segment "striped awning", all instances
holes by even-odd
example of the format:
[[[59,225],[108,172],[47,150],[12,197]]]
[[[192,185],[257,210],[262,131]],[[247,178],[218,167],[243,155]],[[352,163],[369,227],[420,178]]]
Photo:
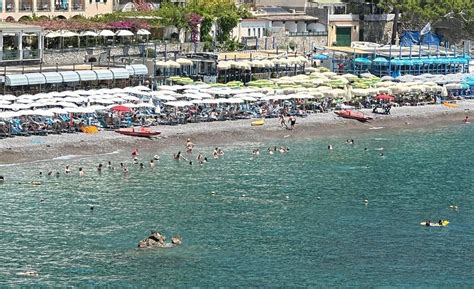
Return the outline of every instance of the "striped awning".
[[[48,84],[61,83],[63,82],[63,78],[60,73],[54,72],[44,72],[46,73],[42,73],[46,80],[47,85]]]
[[[73,71],[66,71],[64,72],[59,72],[60,76],[61,75],[63,83],[64,82],[79,82],[80,80],[80,78],[77,72]]]
[[[78,76],[79,74],[80,81],[93,81],[98,80],[98,77],[95,71],[91,70],[81,70],[77,71]]]
[[[95,70],[95,72],[97,75],[97,79],[100,80],[112,80],[114,77],[112,72],[108,69],[102,69],[98,70]]]
[[[113,73],[113,78],[116,79],[128,79],[130,76],[130,74],[128,70],[124,68],[113,68],[109,70]]]
[[[32,85],[45,84],[46,82],[44,75],[40,73],[27,73],[25,75],[28,81],[28,85]]]
[[[5,78],[5,85],[8,86],[17,86],[28,85],[28,80],[24,74],[16,74],[14,75],[6,75]]]

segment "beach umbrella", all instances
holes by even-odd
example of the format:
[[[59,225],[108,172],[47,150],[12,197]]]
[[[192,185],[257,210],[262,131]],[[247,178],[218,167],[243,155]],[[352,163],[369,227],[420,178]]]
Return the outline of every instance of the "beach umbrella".
[[[314,54],[313,57],[314,60],[325,60],[329,59],[329,56],[325,54]]]
[[[80,34],[82,36],[96,37],[99,36],[98,34],[92,31],[85,31]]]
[[[374,59],[373,59],[372,63],[376,65],[383,66],[388,66],[389,62],[386,58],[382,57],[378,57]]]
[[[118,30],[115,34],[116,36],[121,37],[125,37],[134,36],[134,33],[128,30]]]
[[[113,111],[122,112],[129,112],[131,111],[129,107],[122,105],[116,105],[109,108]]]
[[[134,108],[138,107],[136,104],[132,103],[124,103],[122,106],[129,108]]]
[[[136,107],[143,108],[156,108],[154,107],[156,106],[151,103],[140,103],[136,105]]]
[[[369,59],[361,57],[354,59],[354,63],[362,65],[370,65],[371,63],[371,61]]]
[[[140,29],[135,33],[138,35],[151,35],[151,32],[145,29]]]
[[[180,58],[176,59],[176,62],[182,66],[192,66],[193,64],[192,60],[183,58]]]
[[[394,96],[386,94],[379,94],[374,98],[377,100],[382,101],[386,101],[388,102],[393,101],[395,100]]]
[[[72,37],[76,37],[80,35],[76,33],[71,31],[65,30],[63,31],[61,31],[60,36],[61,37],[67,38]]]
[[[168,101],[170,102],[167,102],[164,104],[168,106],[179,107],[192,106],[193,104],[192,102],[186,101]]]
[[[114,32],[110,30],[105,29],[99,32],[99,36],[106,37],[111,37],[115,36],[115,33]]]

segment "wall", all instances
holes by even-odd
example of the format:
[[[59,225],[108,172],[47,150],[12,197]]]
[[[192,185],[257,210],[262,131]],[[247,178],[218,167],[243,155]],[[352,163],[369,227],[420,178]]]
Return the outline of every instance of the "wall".
[[[364,16],[364,20],[361,24],[362,33],[362,37],[361,41],[372,42],[383,44],[389,44],[393,28],[393,24],[394,14],[370,14]]]
[[[67,51],[59,52],[55,50],[45,50],[43,57],[43,63],[46,65],[53,65],[57,64],[61,65],[68,64],[81,64],[86,63],[86,57],[95,57],[99,61],[100,59],[100,64],[109,64],[109,54],[108,49],[80,49],[82,50]],[[126,60],[128,57],[126,52],[127,48],[119,47],[110,48],[110,64],[114,61],[121,62],[122,59]],[[182,44],[166,44],[166,50],[169,54],[175,51],[190,52],[194,51],[194,43],[186,43]],[[128,47],[128,54],[135,56],[140,54],[140,50],[138,46]],[[158,53],[164,54],[165,49],[165,45],[161,44],[156,46]],[[197,52],[203,52],[203,43],[197,43],[196,48]],[[154,45],[149,45],[148,48],[154,50]]]
[[[359,41],[359,31],[360,27],[359,25],[359,21],[330,21],[328,28],[328,42],[329,46],[332,46],[336,41],[336,28],[339,27],[351,27],[351,41]]]
[[[274,33],[273,36],[267,37],[263,37],[258,39],[258,44],[259,50],[270,50],[278,48],[282,53],[286,51],[288,45],[294,46],[297,51],[301,53],[304,52],[309,52],[315,46],[327,46],[327,36],[300,36],[290,37],[283,33]],[[265,42],[267,46],[265,48]]]

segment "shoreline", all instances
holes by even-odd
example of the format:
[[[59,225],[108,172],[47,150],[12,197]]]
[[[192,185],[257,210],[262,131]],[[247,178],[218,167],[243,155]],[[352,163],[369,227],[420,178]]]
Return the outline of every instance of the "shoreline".
[[[0,164],[5,165],[52,159],[69,155],[91,155],[106,154],[123,150],[127,153],[133,148],[137,148],[142,152],[154,152],[155,154],[172,147],[179,147],[184,151],[185,139],[190,138],[199,147],[228,145],[234,143],[253,143],[266,142],[276,139],[284,139],[290,137],[294,139],[311,139],[324,137],[343,136],[353,138],[357,135],[373,132],[375,127],[383,127],[384,131],[391,130],[426,128],[455,124],[461,124],[466,115],[473,118],[471,111],[474,111],[474,100],[458,101],[459,108],[449,108],[440,104],[434,105],[403,107],[394,107],[389,115],[383,115],[373,114],[370,109],[360,110],[375,119],[365,123],[353,120],[340,118],[332,112],[311,114],[304,118],[298,118],[294,130],[281,129],[278,118],[265,120],[265,125],[258,127],[250,127],[251,119],[243,120],[195,123],[173,126],[160,126],[152,128],[162,132],[161,137],[154,139],[146,139],[120,135],[112,131],[101,131],[96,134],[87,134],[81,133],[43,136],[15,137],[0,140]]]

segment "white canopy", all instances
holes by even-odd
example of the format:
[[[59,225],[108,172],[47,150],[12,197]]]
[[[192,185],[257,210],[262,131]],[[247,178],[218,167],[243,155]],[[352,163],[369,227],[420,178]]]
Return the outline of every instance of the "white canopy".
[[[115,33],[113,31],[105,29],[105,30],[100,31],[99,36],[106,37],[111,37],[115,36]]]
[[[99,36],[98,34],[92,31],[85,31],[81,33],[81,36],[90,36],[95,37]]]
[[[132,32],[128,30],[120,30],[116,32],[116,36],[123,37],[134,36],[133,32]]]
[[[193,103],[188,101],[168,101],[170,102],[166,102],[165,105],[176,107],[180,107],[191,106],[193,105]]]
[[[145,29],[139,29],[136,34],[139,35],[150,35],[151,33],[151,32]]]

